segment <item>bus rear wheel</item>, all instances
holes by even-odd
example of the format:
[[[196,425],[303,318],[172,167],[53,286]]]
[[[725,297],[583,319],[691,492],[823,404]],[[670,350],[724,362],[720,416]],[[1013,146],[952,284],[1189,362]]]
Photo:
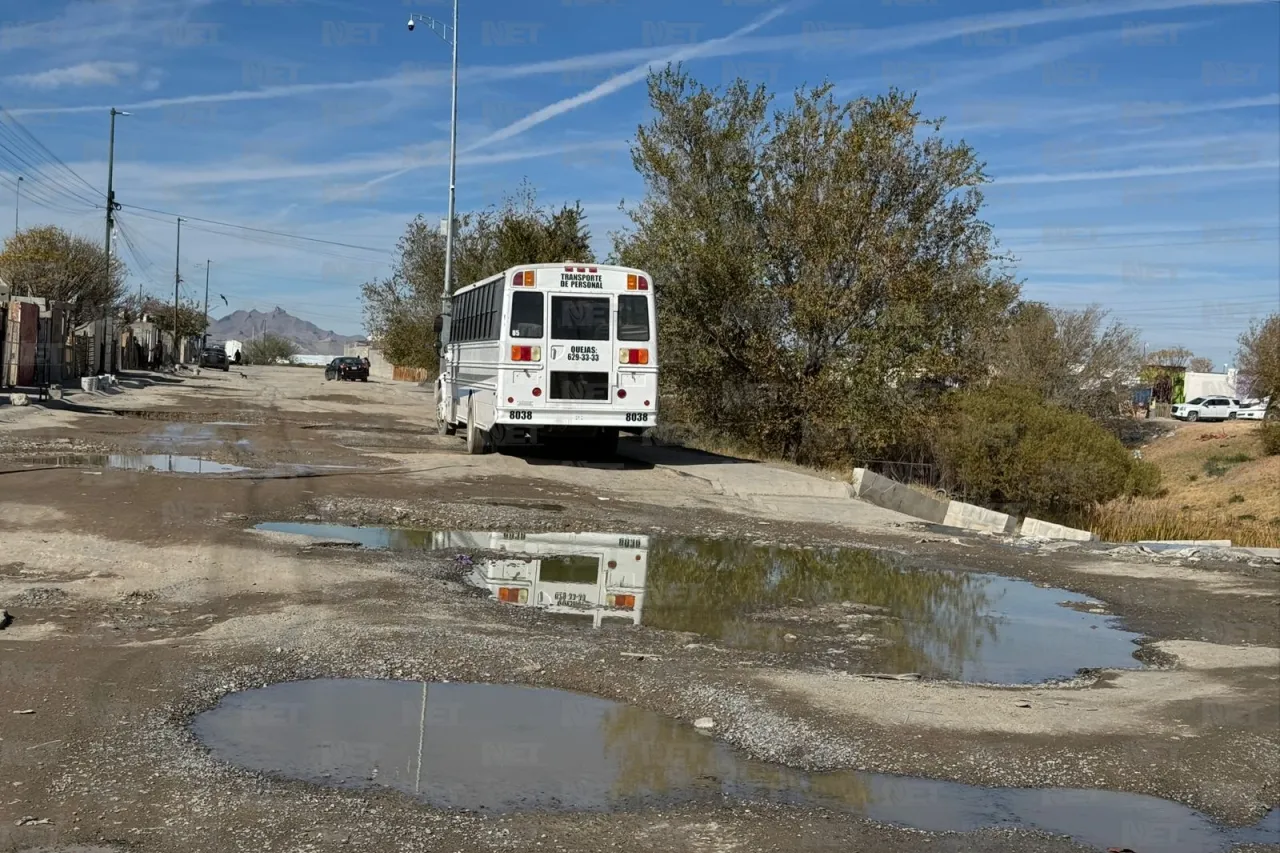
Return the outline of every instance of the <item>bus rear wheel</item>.
[[[466,426],[466,450],[469,455],[481,455],[488,452],[488,437],[485,431],[481,429],[472,422],[468,422]]]

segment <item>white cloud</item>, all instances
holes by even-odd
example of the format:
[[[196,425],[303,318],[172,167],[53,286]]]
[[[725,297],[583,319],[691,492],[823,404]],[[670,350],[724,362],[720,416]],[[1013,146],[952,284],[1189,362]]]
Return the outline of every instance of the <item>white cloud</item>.
[[[1280,160],[1241,163],[1206,163],[1169,166],[1145,166],[1121,169],[1005,176],[996,178],[990,182],[994,185],[1047,184],[1170,176],[1219,172],[1250,171],[1263,171],[1274,172],[1280,168]]]
[[[447,164],[447,146],[436,145],[412,147],[343,160],[306,162],[275,162],[258,165],[246,163],[218,163],[166,166],[154,163],[116,163],[117,181],[130,186],[135,197],[149,193],[182,195],[182,188],[282,181],[310,181],[323,178],[332,191],[334,178],[385,172],[389,169]],[[480,154],[459,155],[459,166],[495,164],[597,151],[626,150],[626,140],[603,140],[599,141]],[[94,171],[98,167],[93,164],[72,164],[72,168],[82,173]]]
[[[1031,129],[1059,135],[1065,126],[1112,124],[1121,129],[1146,126],[1157,127],[1165,119],[1182,116],[1280,106],[1280,93],[1236,98],[1227,100],[1192,102],[1147,100],[1105,104],[1095,102],[1045,108],[1009,102],[1000,111],[992,110],[993,120],[950,123],[945,127],[948,133],[971,132],[981,130]]]
[[[95,61],[28,74],[15,75],[4,78],[4,82],[11,85],[46,90],[68,87],[109,86],[119,85],[124,80],[134,78],[138,75],[139,67],[136,62]]]
[[[0,26],[0,53],[27,49],[45,52],[52,48],[65,47],[83,48],[87,45],[102,43],[113,44],[117,49],[126,42],[136,42],[158,35],[177,21],[184,20],[194,11],[212,4],[217,0],[83,0],[69,3],[59,16],[47,20],[24,23],[6,23]]]
[[[863,43],[832,47],[842,56],[886,53],[940,43],[970,34],[1006,28],[1025,28],[1061,22],[1085,20],[1185,8],[1274,4],[1275,0],[1133,0],[1129,2],[1088,3],[1027,9],[991,15],[950,19],[924,24],[911,24],[859,31]],[[449,73],[434,71],[409,71],[398,74],[363,80],[309,84],[294,84],[136,102],[120,107],[131,110],[157,109],[184,104],[269,100],[334,92],[384,88],[417,87],[430,83],[448,84]],[[662,60],[664,48],[638,48],[597,53],[520,65],[484,66],[463,66],[459,71],[463,80],[498,81],[581,70],[614,68],[631,63],[650,63]],[[699,58],[706,58],[802,50],[813,52],[823,48],[814,45],[811,34],[740,38],[700,44]],[[90,105],[69,107],[46,107],[9,110],[15,115],[99,112],[112,105]],[[185,0],[193,6],[213,0]]]

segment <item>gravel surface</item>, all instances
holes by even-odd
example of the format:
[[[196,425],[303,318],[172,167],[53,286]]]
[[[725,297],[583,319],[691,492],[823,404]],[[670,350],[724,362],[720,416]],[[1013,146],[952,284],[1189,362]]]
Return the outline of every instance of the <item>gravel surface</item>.
[[[185,476],[65,467],[3,475],[13,490],[1,499],[0,603],[15,619],[0,635],[0,784],[0,850],[566,850],[726,851],[769,850],[1080,850],[1075,844],[1025,832],[919,833],[812,808],[720,802],[650,808],[642,814],[532,814],[498,817],[440,812],[390,792],[329,790],[230,768],[212,760],[186,730],[191,718],[231,691],[302,678],[340,676],[509,683],[573,690],[625,702],[686,722],[713,717],[712,735],[755,758],[813,771],[849,768],[996,786],[1105,788],[1168,797],[1233,825],[1249,825],[1280,800],[1280,660],[1269,656],[1280,644],[1276,566],[1026,544],[1016,548],[989,537],[952,537],[870,514],[862,527],[839,500],[806,494],[793,473],[758,466],[759,496],[718,486],[714,464],[692,476],[657,467],[590,468],[500,457],[466,457],[458,441],[423,434],[429,398],[410,387],[369,382],[341,391],[366,403],[332,400],[308,371],[251,369],[250,380],[224,375],[160,384],[93,401],[127,416],[34,406],[0,422],[0,471],[14,470],[23,458],[144,448],[157,420],[251,422],[253,427],[216,427],[222,460],[263,470],[284,464],[352,464],[359,470],[278,479]],[[362,551],[255,533],[251,525],[266,520],[402,526],[436,530],[586,531],[730,538],[787,545],[871,546],[913,565],[1012,575],[1086,596],[1145,638],[1143,672],[1093,672],[1061,684],[1014,688],[855,678],[802,653],[766,653],[725,647],[701,635],[611,624],[599,629],[492,601],[466,584],[452,553]],[[840,618],[831,608],[795,607],[764,615],[804,629]]]

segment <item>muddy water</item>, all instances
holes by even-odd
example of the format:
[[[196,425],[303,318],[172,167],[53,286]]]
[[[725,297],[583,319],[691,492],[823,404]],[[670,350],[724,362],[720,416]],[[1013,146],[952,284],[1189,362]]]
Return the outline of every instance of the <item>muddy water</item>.
[[[802,654],[847,672],[916,673],[926,678],[999,683],[1035,683],[1074,676],[1082,668],[1135,668],[1136,634],[1119,629],[1104,609],[1071,593],[997,575],[919,568],[888,560],[881,552],[850,549],[783,548],[742,542],[602,534],[502,534],[349,527],[319,524],[263,523],[257,528],[353,542],[372,549],[450,550],[472,567],[469,580],[503,602],[591,620],[595,626],[618,622],[699,634],[718,644],[747,650]],[[510,559],[484,558],[482,552],[508,552]]]
[[[966,831],[989,826],[1030,829],[1067,835],[1086,845],[1190,853],[1222,850],[1233,841],[1280,842],[1280,812],[1250,830],[1225,831],[1197,812],[1158,798],[1103,791],[1075,790],[986,789],[929,780],[854,772],[806,773],[753,760],[679,722],[631,706],[568,692],[512,686],[331,679],[285,683],[231,695],[193,721],[192,732],[218,759],[255,771],[345,788],[391,788],[437,807],[496,813],[523,811],[610,811],[732,799],[825,808],[928,831]]]
[[[242,466],[220,463],[191,456],[172,454],[68,454],[53,456],[22,458],[22,463],[27,466],[86,467],[107,468],[145,472],[149,471],[188,474],[222,474],[242,472],[250,470]]]
[[[145,435],[145,442],[168,445],[208,445],[221,444],[245,447],[251,444],[250,439],[229,439],[219,436],[215,427],[234,427],[242,424],[224,423],[190,424],[175,422],[167,425],[158,431]]]

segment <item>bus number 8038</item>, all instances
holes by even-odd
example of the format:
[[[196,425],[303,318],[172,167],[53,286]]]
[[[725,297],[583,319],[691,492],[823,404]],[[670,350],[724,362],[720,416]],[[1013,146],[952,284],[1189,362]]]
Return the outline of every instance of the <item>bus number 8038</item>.
[[[644,412],[638,413],[630,412],[625,414],[625,420],[628,422],[648,422],[649,418],[649,414]]]

